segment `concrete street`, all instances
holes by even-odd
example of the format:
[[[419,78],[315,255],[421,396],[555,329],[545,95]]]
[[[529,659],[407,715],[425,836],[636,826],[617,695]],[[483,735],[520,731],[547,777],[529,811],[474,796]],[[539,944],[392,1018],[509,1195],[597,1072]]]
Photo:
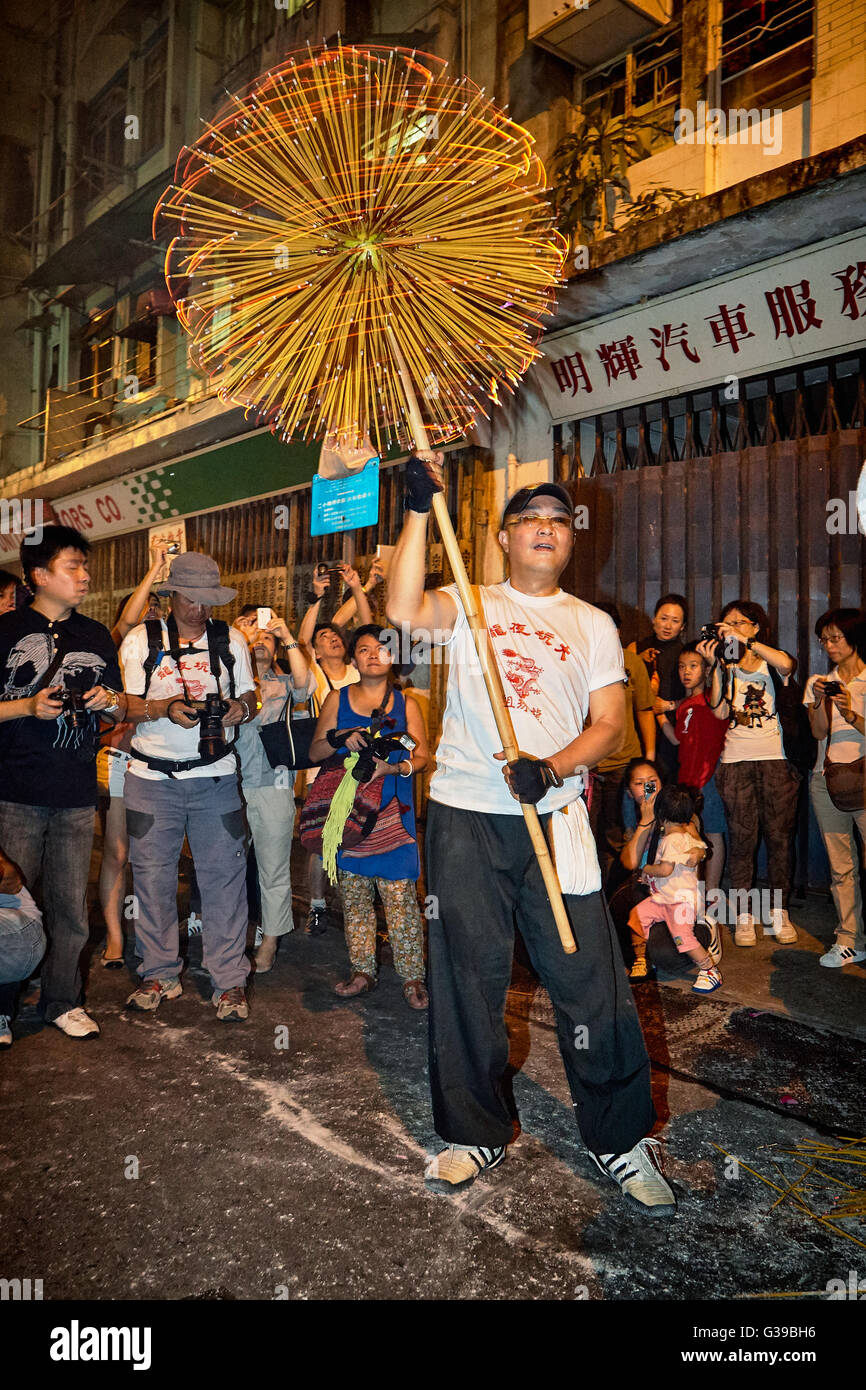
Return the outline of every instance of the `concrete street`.
[[[345,970],[345,946],[337,929],[316,940],[299,931],[284,940],[273,971],[252,984],[252,1017],[247,1024],[218,1024],[200,964],[201,937],[191,938],[183,996],[148,1017],[122,1011],[135,976],[100,969],[95,951],[87,1003],[103,1029],[99,1041],[76,1043],[24,1016],[16,1025],[16,1043],[2,1061],[3,1110],[0,1275],[44,1279],[44,1299],[432,1299],[735,1299],[758,1293],[814,1291],[863,1264],[861,1248],[785,1205],[771,1211],[777,1194],[743,1169],[729,1178],[721,1148],[778,1182],[772,1159],[804,1138],[863,1133],[865,970],[822,971],[814,958],[831,931],[830,907],[819,898],[792,916],[809,927],[802,950],[761,943],[754,951],[725,952],[725,990],[701,1001],[682,983],[643,985],[637,993],[651,1055],[666,1163],[681,1203],[675,1220],[655,1223],[628,1209],[616,1188],[597,1175],[577,1138],[546,997],[518,961],[510,1015],[515,1096],[524,1129],[504,1165],[455,1199],[431,1195],[421,1183],[426,1153],[435,1149],[426,1082],[426,1018],[404,1004],[386,947],[378,991],[350,1004],[337,1000],[332,986]]]

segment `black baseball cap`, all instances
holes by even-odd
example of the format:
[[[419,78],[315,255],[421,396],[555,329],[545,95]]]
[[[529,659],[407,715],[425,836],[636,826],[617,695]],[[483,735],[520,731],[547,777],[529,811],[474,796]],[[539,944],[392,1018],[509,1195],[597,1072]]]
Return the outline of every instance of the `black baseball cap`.
[[[520,488],[507,503],[503,512],[502,521],[503,526],[508,517],[515,515],[523,511],[529,503],[541,496],[550,496],[559,500],[573,515],[574,507],[572,501],[565,487],[556,483],[543,483],[530,487]]]

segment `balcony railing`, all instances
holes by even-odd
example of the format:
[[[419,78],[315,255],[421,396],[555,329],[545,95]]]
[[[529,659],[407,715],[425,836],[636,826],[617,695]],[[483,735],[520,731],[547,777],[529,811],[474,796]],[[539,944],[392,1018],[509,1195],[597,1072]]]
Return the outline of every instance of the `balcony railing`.
[[[69,383],[64,389],[53,387],[48,389],[44,409],[19,423],[19,427],[44,434],[43,465],[49,466],[105,440],[127,434],[190,403],[216,397],[216,386],[183,363],[160,372],[154,382],[142,384],[132,371],[120,376],[115,365]]]

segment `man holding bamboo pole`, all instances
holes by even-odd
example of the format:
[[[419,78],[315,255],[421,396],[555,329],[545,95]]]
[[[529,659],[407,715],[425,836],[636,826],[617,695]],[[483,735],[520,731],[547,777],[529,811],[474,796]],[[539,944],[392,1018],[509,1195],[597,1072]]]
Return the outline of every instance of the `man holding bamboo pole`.
[[[573,511],[566,489],[554,484],[522,489],[506,504],[499,539],[509,563],[509,580],[480,590],[483,619],[505,691],[521,755],[507,765],[469,627],[454,588],[424,591],[428,515],[434,494],[442,489],[441,453],[422,453],[407,464],[406,519],[389,569],[388,617],[449,651],[447,702],[428,807],[426,851],[428,889],[439,901],[429,932],[430,1068],[435,1127],[447,1146],[429,1165],[425,1181],[434,1190],[453,1193],[503,1161],[514,1127],[504,1085],[509,1049],[504,1015],[516,925],[555,1010],[559,1043],[581,1135],[595,1161],[648,1216],[667,1216],[675,1211],[675,1198],[661,1174],[648,1135],[655,1117],[650,1091],[649,1062],[601,884],[595,847],[581,793],[585,773],[621,744],[625,714],[623,658],[616,630],[608,616],[562,591],[557,584],[573,545]],[[537,804],[553,853],[567,911],[580,950],[564,952],[519,803]]]

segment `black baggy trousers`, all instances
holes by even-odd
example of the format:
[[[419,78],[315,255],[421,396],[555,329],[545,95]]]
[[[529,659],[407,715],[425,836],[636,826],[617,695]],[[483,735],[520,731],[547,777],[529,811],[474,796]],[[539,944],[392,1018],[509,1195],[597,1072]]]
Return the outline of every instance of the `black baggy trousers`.
[[[565,955],[523,817],[462,810],[429,800],[427,814],[426,857],[428,892],[438,897],[438,915],[429,922],[430,1074],[435,1129],[445,1142],[493,1147],[511,1142],[513,1125],[503,1088],[509,1048],[504,1014],[512,968],[515,923],[519,929],[534,967],[554,1006],[559,1044],[581,1137],[592,1153],[624,1153],[649,1132],[656,1117],[650,1093],[650,1065],[616,934],[602,893],[563,898],[579,944],[578,953]]]

